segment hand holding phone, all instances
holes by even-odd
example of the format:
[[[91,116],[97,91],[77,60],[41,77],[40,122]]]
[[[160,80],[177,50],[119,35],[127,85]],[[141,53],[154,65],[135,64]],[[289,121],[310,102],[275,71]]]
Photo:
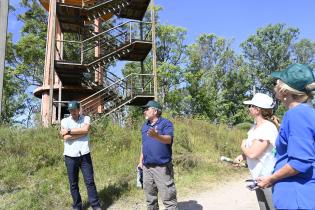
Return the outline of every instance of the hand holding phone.
[[[259,188],[258,183],[256,180],[250,179],[248,179],[244,181],[250,183],[246,186],[249,190],[253,191]]]

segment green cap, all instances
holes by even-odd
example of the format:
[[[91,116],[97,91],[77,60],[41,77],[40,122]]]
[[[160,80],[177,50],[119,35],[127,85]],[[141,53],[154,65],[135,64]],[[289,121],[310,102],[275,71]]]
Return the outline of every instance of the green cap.
[[[297,64],[292,64],[287,67],[287,68],[280,71],[272,72],[271,75],[273,77],[279,79],[289,86],[295,89],[303,92],[307,92],[306,88],[305,87],[309,84],[315,82],[315,80],[312,68],[307,65],[296,63]]]
[[[70,101],[68,104],[68,110],[79,109],[80,107],[80,105],[78,101]]]
[[[155,108],[159,110],[162,110],[162,106],[157,102],[153,100],[150,101],[145,105],[141,107],[145,108],[149,108],[150,107]]]

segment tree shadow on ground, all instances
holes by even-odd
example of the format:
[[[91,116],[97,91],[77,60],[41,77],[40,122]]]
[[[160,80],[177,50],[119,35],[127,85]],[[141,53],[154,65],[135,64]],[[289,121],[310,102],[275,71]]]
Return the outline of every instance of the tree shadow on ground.
[[[198,202],[194,200],[190,200],[188,201],[183,201],[178,203],[178,206],[179,210],[203,210],[203,206],[200,204],[198,204]]]
[[[120,182],[122,183],[117,183],[109,185],[98,192],[99,197],[101,205],[104,210],[108,208],[109,206],[113,204],[113,202],[123,195],[126,192],[130,190],[130,187],[127,182]],[[87,201],[86,200],[83,204],[83,209],[85,210],[89,208],[90,206],[89,202]]]

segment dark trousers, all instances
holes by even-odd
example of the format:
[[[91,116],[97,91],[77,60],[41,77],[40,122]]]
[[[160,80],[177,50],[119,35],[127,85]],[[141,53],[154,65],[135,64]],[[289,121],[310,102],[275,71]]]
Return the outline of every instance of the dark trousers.
[[[273,207],[272,196],[272,192],[271,188],[268,188],[264,189],[257,189],[255,190],[258,202],[260,209],[261,210],[275,210],[274,205]]]
[[[94,175],[92,161],[90,154],[90,153],[79,157],[73,157],[65,156],[65,163],[67,170],[68,178],[69,180],[70,190],[73,200],[73,208],[76,209],[82,209],[82,203],[81,196],[79,190],[79,169],[81,168],[88,194],[89,201],[93,209],[100,207],[99,199],[98,196],[94,180]]]

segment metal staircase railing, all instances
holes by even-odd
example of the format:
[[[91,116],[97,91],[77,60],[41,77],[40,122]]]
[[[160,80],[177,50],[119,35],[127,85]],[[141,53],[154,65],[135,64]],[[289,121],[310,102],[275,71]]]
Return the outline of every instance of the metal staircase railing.
[[[86,10],[88,15],[87,18],[90,21],[108,14],[109,13],[117,13],[122,9],[128,6],[133,1],[131,0],[101,0],[95,1],[87,0],[83,0],[83,4],[82,5],[85,10]]]
[[[84,75],[87,84],[93,83],[94,76],[96,71],[102,66],[114,60],[116,60],[127,54],[131,52],[132,48],[131,49],[132,44],[138,41],[144,41],[151,42],[151,23],[147,22],[135,21],[128,21],[98,34],[85,40],[81,41],[56,40],[56,46],[62,46],[61,50],[57,49],[57,58],[60,62],[76,64],[80,64],[86,66],[87,71]],[[95,56],[95,50],[97,47],[101,50],[99,56]]]
[[[85,40],[81,41],[60,40],[56,40],[56,46],[62,45],[62,51],[61,55],[60,60],[76,63],[85,64],[83,65],[98,67],[101,61],[105,62],[109,62],[111,58],[110,55],[116,55],[116,60],[123,54],[128,53],[127,46],[131,44],[136,41],[151,41],[151,35],[150,37],[151,27],[151,22],[132,21],[128,21],[91,37]],[[101,53],[99,57],[95,57],[95,48],[100,46]],[[122,51],[121,54],[117,54],[118,51]]]
[[[142,96],[153,96],[153,74],[138,74],[132,73],[126,77],[119,79],[115,74],[111,74],[112,77],[114,75],[115,79],[111,79],[110,84],[101,90],[90,96],[86,98],[81,101],[81,112],[90,116],[94,117],[100,114],[107,115],[115,111],[125,105],[131,102],[137,97]]]

